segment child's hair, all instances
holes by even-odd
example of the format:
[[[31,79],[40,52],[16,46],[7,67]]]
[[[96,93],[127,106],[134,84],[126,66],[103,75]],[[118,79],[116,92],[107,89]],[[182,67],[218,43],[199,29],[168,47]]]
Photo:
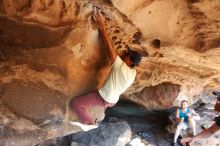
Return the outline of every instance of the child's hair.
[[[185,100],[182,100],[181,103],[182,106],[182,103],[186,102],[187,104],[189,103]]]

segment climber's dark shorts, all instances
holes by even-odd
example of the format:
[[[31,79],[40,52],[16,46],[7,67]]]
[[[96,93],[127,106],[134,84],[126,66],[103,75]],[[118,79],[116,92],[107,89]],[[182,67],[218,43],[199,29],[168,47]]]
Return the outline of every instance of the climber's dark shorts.
[[[70,107],[76,114],[84,124],[93,124],[100,121],[104,119],[105,113],[106,108],[114,106],[114,104],[109,103],[104,100],[103,99],[98,92],[94,92],[83,96],[79,96],[74,98],[70,101]]]

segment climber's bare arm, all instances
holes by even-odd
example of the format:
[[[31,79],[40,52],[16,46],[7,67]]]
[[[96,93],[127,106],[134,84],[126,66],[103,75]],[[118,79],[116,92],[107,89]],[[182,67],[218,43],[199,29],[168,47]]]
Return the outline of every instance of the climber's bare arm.
[[[94,20],[98,26],[100,33],[104,42],[107,54],[112,64],[115,60],[117,55],[114,48],[113,49],[112,43],[107,33],[105,26],[105,19],[104,17],[99,10],[94,10],[93,12],[93,16]]]
[[[218,131],[220,130],[220,127],[215,124],[212,125],[212,126],[207,129],[203,131],[199,134],[193,137],[191,137],[183,138],[181,141],[182,144],[186,144],[187,142],[191,142],[190,143],[196,140],[208,138],[210,137]]]

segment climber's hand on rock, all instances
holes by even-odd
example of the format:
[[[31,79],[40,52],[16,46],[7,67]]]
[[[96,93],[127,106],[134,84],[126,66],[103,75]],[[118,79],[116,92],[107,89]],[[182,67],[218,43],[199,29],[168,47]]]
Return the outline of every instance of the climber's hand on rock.
[[[100,29],[104,28],[105,22],[105,18],[101,12],[99,11],[101,10],[94,9],[93,12],[93,18],[97,25],[98,25],[99,29]]]

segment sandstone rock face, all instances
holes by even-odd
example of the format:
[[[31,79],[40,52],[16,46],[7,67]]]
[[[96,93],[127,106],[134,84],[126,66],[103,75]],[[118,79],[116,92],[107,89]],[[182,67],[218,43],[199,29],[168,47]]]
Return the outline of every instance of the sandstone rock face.
[[[171,100],[174,105],[179,105],[179,101],[186,98],[189,102],[193,103],[194,99],[193,97],[201,92],[204,88],[209,89],[219,89],[218,80],[216,79],[219,75],[219,64],[213,60],[216,60],[210,56],[208,57],[198,53],[190,49],[185,48],[178,46],[174,46],[168,47],[161,48],[160,53],[164,56],[160,58],[146,58],[146,62],[143,62],[138,69],[139,74],[137,75],[137,79],[134,83],[132,87],[128,92],[130,94],[128,98],[136,101],[146,107],[151,108],[150,103],[145,99],[150,99],[150,101],[155,101],[162,99],[161,104],[157,104],[156,108],[161,108],[165,107],[163,102],[168,101],[165,99]],[[172,101],[173,96],[178,99]]]
[[[208,50],[214,48],[219,47],[220,43],[219,28],[219,1],[217,0],[210,1],[206,0],[196,1],[184,1],[178,0],[174,2],[173,1],[165,0],[160,1],[156,0],[140,0],[138,1],[132,0],[128,2],[125,0],[113,0],[112,2],[115,7],[129,18],[140,30],[143,34],[144,38],[148,39],[156,37],[164,41],[169,44],[176,44],[190,48],[195,50],[200,51]]]
[[[141,64],[137,69],[137,76],[133,85],[121,97],[137,103],[148,109],[164,109],[178,104],[180,100],[185,99],[193,102],[199,98],[202,92],[220,88],[220,28],[220,3],[216,0],[185,1],[179,0],[175,1],[161,0],[114,0],[110,1],[98,0],[94,1],[86,0],[41,0],[37,1],[23,0],[0,0],[0,110],[1,114],[0,119],[1,133],[0,143],[7,145],[33,145],[49,138],[68,134],[80,130],[70,124],[68,109],[69,109],[69,100],[73,97],[81,95],[101,87],[104,82],[111,67],[105,52],[97,29],[91,17],[93,6],[99,7],[105,13],[107,30],[118,53],[129,47],[141,52],[144,56]],[[162,48],[158,49],[150,44],[153,39],[160,39]]]
[[[86,133],[84,132],[80,132],[75,134],[71,136],[72,140],[78,142],[78,143],[90,146],[106,146],[121,146],[125,145],[130,141],[131,137],[131,131],[130,127],[127,122],[118,122],[116,123],[102,123],[98,128],[91,130]]]

